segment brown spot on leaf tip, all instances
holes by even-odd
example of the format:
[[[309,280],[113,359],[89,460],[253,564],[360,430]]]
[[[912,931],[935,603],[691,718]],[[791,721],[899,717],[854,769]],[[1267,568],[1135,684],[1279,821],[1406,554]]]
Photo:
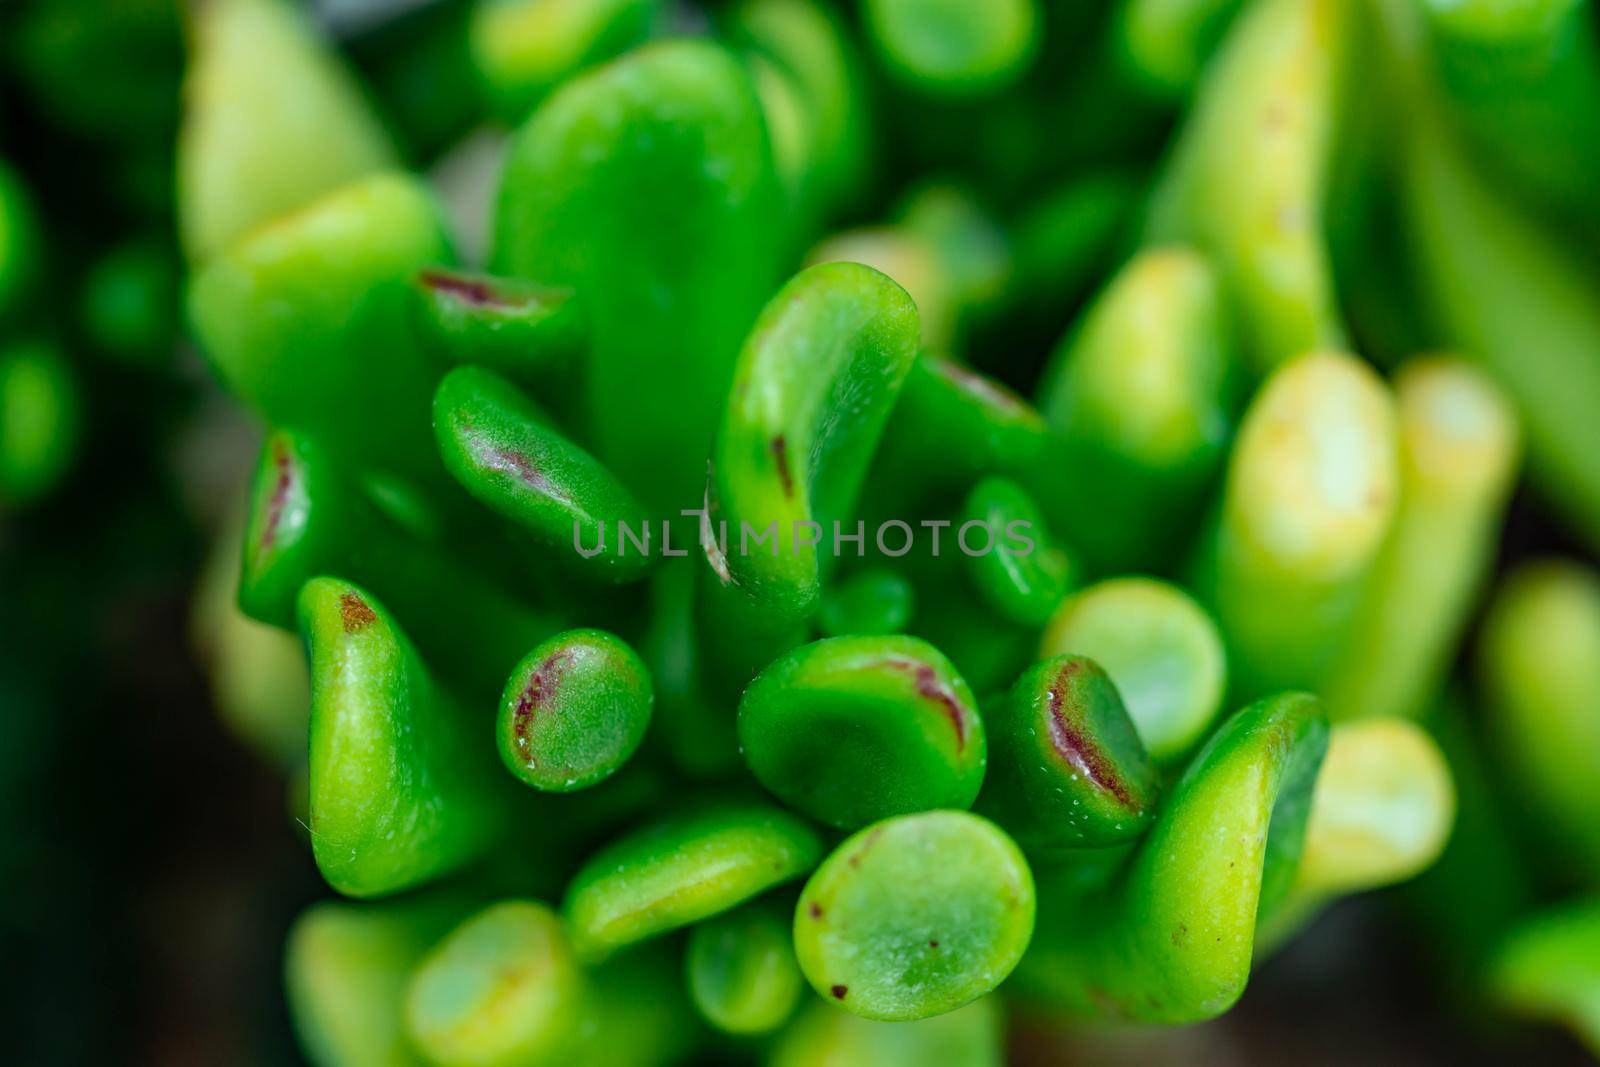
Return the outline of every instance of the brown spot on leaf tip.
[[[1068,716],[1063,705],[1063,693],[1070,681],[1082,669],[1083,663],[1074,659],[1063,666],[1049,691],[1050,735],[1052,745],[1058,754],[1075,770],[1082,774],[1092,785],[1112,795],[1120,804],[1131,810],[1138,807],[1126,783],[1120,777],[1114,764],[1082,727]]]
[[[810,902],[808,909],[808,913],[812,919],[820,920],[823,915],[823,909],[816,902]]]
[[[847,996],[848,990],[847,986],[840,984],[831,985],[830,992],[835,999],[843,1000]]]
[[[794,488],[792,475],[789,465],[786,439],[785,435],[780,434],[772,439],[769,447],[773,455],[779,477],[786,497],[792,497]]]
[[[347,592],[340,596],[340,609],[343,626],[346,633],[356,633],[377,621],[377,616],[370,606],[358,595]]]

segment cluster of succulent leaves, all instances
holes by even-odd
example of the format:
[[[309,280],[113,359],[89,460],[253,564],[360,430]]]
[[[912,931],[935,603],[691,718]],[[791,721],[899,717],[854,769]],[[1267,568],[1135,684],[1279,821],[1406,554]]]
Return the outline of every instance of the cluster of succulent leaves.
[[[1525,445],[1531,490],[1589,554],[1600,536],[1600,61],[1586,3],[1416,0],[742,0],[704,8],[649,0],[490,0],[436,5],[337,47],[326,28],[287,0],[208,0],[187,13],[183,119],[174,141],[185,321],[216,378],[267,427],[246,508],[201,592],[219,706],[302,784],[309,846],[335,898],[305,912],[287,944],[287,995],[305,1051],[317,1064],[657,1064],[749,1055],[778,1066],[999,1063],[1007,1009],[1054,1024],[1199,1022],[1229,1010],[1257,962],[1338,896],[1408,879],[1443,858],[1410,892],[1477,992],[1600,1038],[1600,905],[1580,901],[1600,881],[1600,577],[1582,561],[1538,561],[1509,576],[1483,625],[1474,695],[1441,695],[1492,565]],[[0,501],[26,504],[64,474],[76,431],[72,370],[26,313],[43,242],[28,189],[0,167]],[[107,101],[55,76],[62,60],[117,54],[91,0],[20,21],[35,89],[99,138],[168,136],[167,94]],[[106,349],[140,360],[169,337],[170,237],[117,246],[92,271],[83,316]],[[419,168],[476,125],[460,156],[493,158],[494,188],[442,196]],[[175,10],[147,0],[123,12],[127,55],[175,49]],[[730,545],[771,525],[822,530],[818,543]],[[1528,876],[1529,826],[1561,860],[1555,876]],[[1514,929],[1555,884],[1580,902]]]

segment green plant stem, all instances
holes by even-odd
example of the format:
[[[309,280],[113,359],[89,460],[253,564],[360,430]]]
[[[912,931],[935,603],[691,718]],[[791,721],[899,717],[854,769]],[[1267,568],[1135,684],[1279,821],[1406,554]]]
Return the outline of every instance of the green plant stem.
[[[1312,349],[1344,346],[1345,331],[1338,308],[1323,220],[1328,172],[1342,117],[1342,83],[1353,46],[1355,6],[1342,0],[1269,0],[1251,6],[1234,24],[1199,90],[1194,112],[1186,125],[1153,202],[1147,240],[1157,244],[1189,243],[1214,259],[1235,312],[1250,365],[1260,374]]]
[[[1358,610],[1366,581],[1392,524],[1398,501],[1398,449],[1393,402],[1388,389],[1366,365],[1344,354],[1316,354],[1288,363],[1266,381],[1248,409],[1230,461],[1219,521],[1202,554],[1200,584],[1214,608],[1229,650],[1233,692],[1247,698],[1289,687],[1321,688]]]
[[[1594,784],[1600,777],[1600,631],[1600,576],[1592,566],[1564,560],[1543,560],[1522,564],[1503,581],[1489,608],[1480,637],[1477,664],[1493,734],[1549,842],[1560,847],[1571,863],[1591,875],[1600,871],[1600,826]]]
[[[1399,434],[1400,498],[1392,530],[1374,566],[1339,660],[1322,689],[1333,718],[1418,716],[1436,696],[1491,565],[1499,528],[1518,464],[1518,428],[1507,397],[1476,368],[1457,359],[1436,357],[1406,363],[1395,378]]]
[[[1600,275],[1590,262],[1482,178],[1467,159],[1436,99],[1419,78],[1415,50],[1408,51],[1399,31],[1392,30],[1412,132],[1400,146],[1401,193],[1410,257],[1432,320],[1450,343],[1493,375],[1515,401],[1524,426],[1532,478],[1590,547],[1600,547],[1600,466],[1592,461],[1600,452],[1600,420],[1594,419],[1591,398],[1600,394],[1600,297]]]
[[[1148,250],[1127,263],[1095,302],[1079,326],[1061,343],[1045,371],[1039,391],[1039,406],[1052,436],[1029,480],[1056,531],[1081,552],[1096,573],[1116,573],[1168,566],[1200,510],[1202,497],[1218,469],[1236,417],[1237,361],[1222,284],[1204,257],[1181,248]]]

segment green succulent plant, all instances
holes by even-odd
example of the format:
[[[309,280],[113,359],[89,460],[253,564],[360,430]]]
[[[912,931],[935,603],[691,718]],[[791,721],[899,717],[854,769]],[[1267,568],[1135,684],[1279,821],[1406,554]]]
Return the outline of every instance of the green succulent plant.
[[[1600,1048],[1600,761],[1600,274],[1600,53],[1591,0],[859,0],[476,0],[400,17],[392,39],[286,0],[209,0],[186,11],[181,121],[176,5],[81,3],[0,16],[0,49],[35,106],[106,153],[104,184],[176,186],[176,201],[113,234],[80,232],[44,157],[0,163],[0,549],[12,520],[104,470],[94,437],[117,381],[185,382],[178,332],[264,434],[236,517],[211,553],[191,626],[228,727],[292,779],[314,866],[337,897],[306,908],[287,936],[285,990],[302,1049],[316,1067],[651,1067],[719,1061],[786,1067],[999,1067],[1012,1014],[1065,1030],[1198,1024],[1232,1009],[1258,965],[1338,898],[1400,883],[1480,1004],[1565,1023]],[[1511,508],[1560,521],[1562,558],[1529,561],[1502,533]],[[166,111],[134,89],[143,58],[174,88]],[[99,89],[57,71],[116,54]]]

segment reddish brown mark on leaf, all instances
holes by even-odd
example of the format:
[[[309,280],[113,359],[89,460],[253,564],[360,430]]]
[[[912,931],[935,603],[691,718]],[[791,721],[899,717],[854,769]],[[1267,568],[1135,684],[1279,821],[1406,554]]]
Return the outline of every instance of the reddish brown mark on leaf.
[[[929,664],[916,660],[895,658],[887,661],[893,668],[912,673],[918,695],[936,704],[951,723],[956,737],[957,751],[964,749],[968,731],[967,710],[952,690],[941,681],[936,670]]]
[[[530,745],[530,733],[533,721],[544,707],[555,695],[565,668],[572,658],[571,651],[563,649],[546,658],[534,671],[520,694],[513,715],[513,732],[519,750],[526,750]]]
[[[808,913],[812,919],[819,920],[823,917],[824,912],[820,905],[815,902],[810,902],[808,909]]]
[[[419,281],[430,289],[451,295],[465,303],[483,307],[515,308],[529,301],[513,299],[486,280],[467,277],[441,271],[423,271],[419,276]]]
[[[376,613],[363,599],[354,593],[347,592],[341,595],[339,602],[342,622],[344,631],[349,634],[357,633],[377,621]]]
[[[260,540],[260,549],[268,549],[274,544],[293,483],[294,470],[291,456],[285,443],[281,440],[274,442],[273,459],[276,475],[273,491],[269,499],[266,517]]]
[[[514,473],[524,482],[536,490],[547,495],[555,495],[553,485],[528,454],[519,450],[501,449],[490,449],[487,454],[490,461],[497,469],[509,470]]]
[[[1049,693],[1051,744],[1062,758],[1096,787],[1112,795],[1126,808],[1132,809],[1137,806],[1126,784],[1118,775],[1114,764],[1081,726],[1069,717],[1063,705],[1063,692],[1084,666],[1083,661],[1071,661],[1058,673]]]
[[[842,1001],[847,996],[848,990],[848,986],[841,984],[836,984],[831,986],[830,991],[833,997]]]
[[[786,436],[781,434],[772,439],[769,446],[772,453],[783,490],[786,497],[793,497],[793,480],[788,459]]]

